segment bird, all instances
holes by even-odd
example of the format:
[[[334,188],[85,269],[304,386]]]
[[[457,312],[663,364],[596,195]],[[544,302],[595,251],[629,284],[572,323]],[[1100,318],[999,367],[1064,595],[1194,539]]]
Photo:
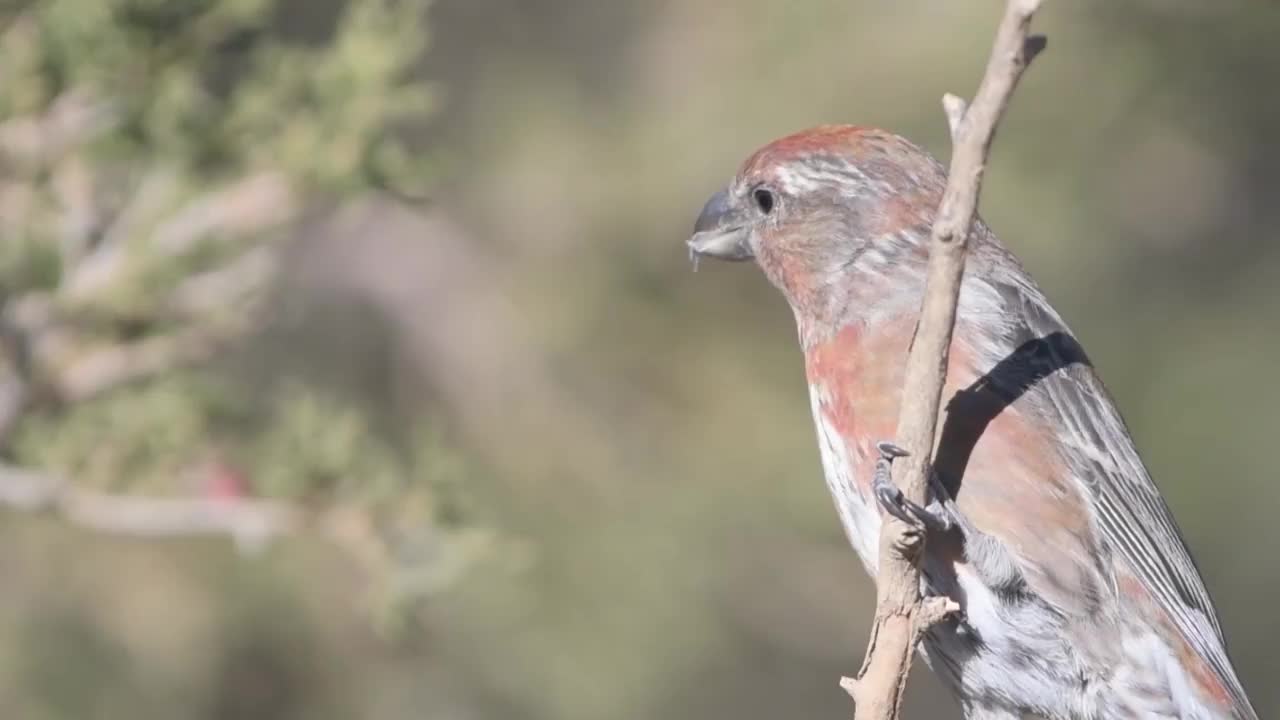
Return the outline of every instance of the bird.
[[[1021,263],[979,216],[971,230],[925,506],[909,502],[889,479],[890,463],[904,452],[893,443],[908,353],[923,299],[931,223],[946,185],[947,171],[928,151],[892,132],[864,126],[824,125],[775,140],[749,155],[729,184],[706,202],[686,243],[692,257],[754,262],[786,299],[795,317],[825,480],[850,543],[873,579],[876,574],[880,524],[888,512],[925,532],[921,593],[951,598],[962,610],[927,632],[918,651],[956,698],[967,720],[1099,720],[1149,718],[1257,720],[1230,658],[1209,592],[1162,495],[1145,466],[1116,404],[1075,336]]]

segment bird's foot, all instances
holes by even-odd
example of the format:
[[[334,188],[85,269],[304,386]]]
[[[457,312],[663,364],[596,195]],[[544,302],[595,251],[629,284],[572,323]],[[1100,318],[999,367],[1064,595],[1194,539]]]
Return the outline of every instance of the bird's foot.
[[[915,528],[933,532],[946,532],[953,528],[952,520],[941,506],[926,508],[908,499],[892,480],[892,464],[895,459],[909,455],[906,450],[889,441],[880,441],[876,445],[879,456],[876,462],[872,483],[872,488],[878,503],[883,511]]]

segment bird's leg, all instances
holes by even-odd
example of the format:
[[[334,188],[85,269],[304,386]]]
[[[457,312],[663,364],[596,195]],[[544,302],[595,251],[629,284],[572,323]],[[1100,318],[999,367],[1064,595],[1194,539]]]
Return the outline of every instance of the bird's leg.
[[[876,444],[879,455],[875,468],[872,487],[882,510],[916,528],[935,535],[958,531],[963,538],[965,560],[977,573],[985,585],[998,592],[1008,594],[1024,591],[1026,583],[1017,561],[1000,540],[976,529],[961,515],[937,476],[932,476],[930,487],[932,498],[926,508],[909,500],[893,482],[891,472],[893,461],[908,454],[904,449],[890,442],[883,441]]]
[[[882,510],[910,525],[931,532],[947,532],[954,528],[954,523],[949,514],[939,502],[933,502],[926,508],[908,499],[894,483],[892,479],[892,464],[894,460],[909,454],[906,450],[889,441],[882,441],[875,444],[879,455],[875,465],[872,486],[873,491]]]

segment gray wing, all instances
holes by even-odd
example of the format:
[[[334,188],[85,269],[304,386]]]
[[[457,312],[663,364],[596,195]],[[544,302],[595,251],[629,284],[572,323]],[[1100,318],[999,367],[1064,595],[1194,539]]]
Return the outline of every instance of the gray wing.
[[[1030,376],[1035,379],[1037,405],[1055,427],[1061,428],[1063,441],[1077,446],[1077,472],[1091,498],[1102,541],[1123,559],[1149,590],[1180,633],[1202,657],[1234,699],[1240,718],[1257,718],[1227,657],[1223,635],[1209,594],[1170,511],[1141,460],[1115,404],[1065,324],[1037,289],[1026,282],[1014,282],[999,288],[1008,309],[1014,310],[1021,320],[1010,328],[1021,351],[1027,352]]]

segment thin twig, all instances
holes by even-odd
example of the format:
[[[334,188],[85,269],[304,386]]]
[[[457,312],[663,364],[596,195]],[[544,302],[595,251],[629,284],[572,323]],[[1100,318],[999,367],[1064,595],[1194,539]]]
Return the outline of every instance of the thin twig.
[[[1030,22],[1041,0],[1010,0],[998,29],[989,63],[972,104],[966,108],[963,101],[950,95],[943,102],[954,142],[948,182],[931,233],[928,271],[920,319],[908,357],[896,441],[912,454],[895,464],[895,481],[909,499],[924,504],[939,412],[968,241],[975,214],[989,150],[998,123],[1024,70],[1045,45],[1044,37],[1029,35]],[[960,608],[948,598],[921,599],[919,565],[924,539],[920,533],[891,517],[885,517],[880,534],[876,614],[864,665],[857,679],[841,681],[856,701],[855,720],[894,720],[898,717],[914,650],[926,630]]]

